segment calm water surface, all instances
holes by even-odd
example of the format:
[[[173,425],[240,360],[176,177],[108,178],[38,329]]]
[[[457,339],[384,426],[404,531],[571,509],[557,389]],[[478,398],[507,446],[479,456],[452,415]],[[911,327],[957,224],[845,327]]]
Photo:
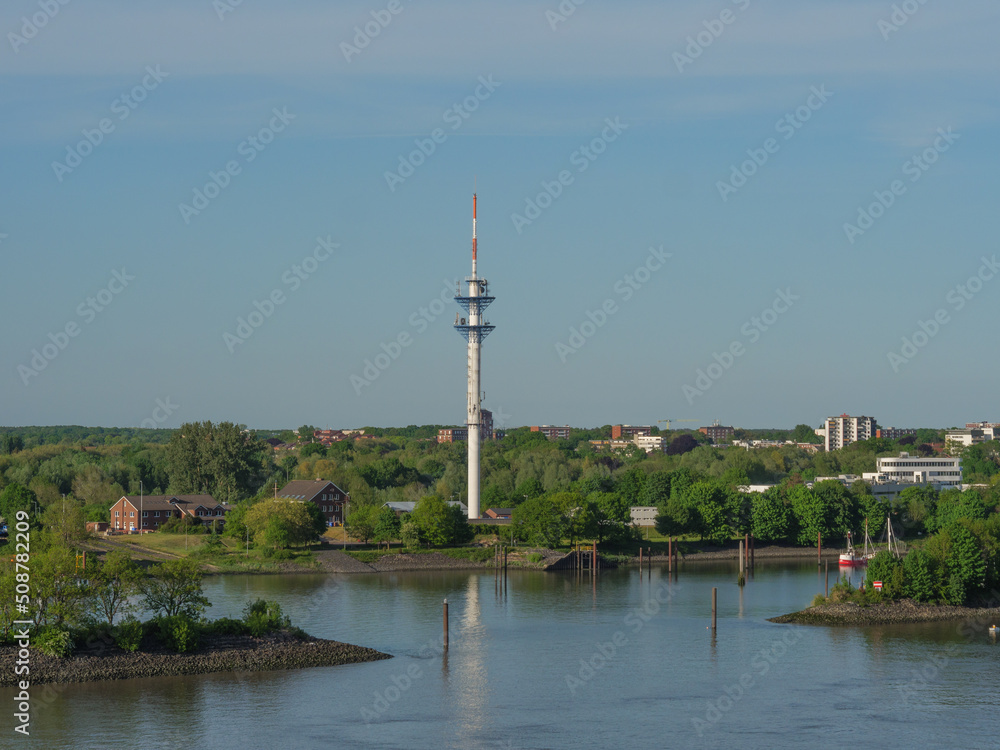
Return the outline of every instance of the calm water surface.
[[[369,646],[393,654],[396,658],[375,663],[294,671],[149,679],[64,686],[57,700],[35,713],[31,741],[6,730],[0,747],[119,748],[444,748],[1000,748],[1000,650],[982,627],[966,637],[955,623],[888,628],[824,628],[771,624],[765,618],[806,607],[824,584],[814,564],[763,565],[741,593],[733,565],[687,565],[671,583],[665,570],[605,572],[596,581],[567,574],[512,572],[502,593],[491,572],[430,572],[350,576],[224,576],[206,580],[211,616],[238,616],[248,598],[276,598],[296,623],[314,635]],[[440,649],[443,598],[450,604],[451,644],[446,656]],[[718,636],[709,632],[711,586],[719,586]]]

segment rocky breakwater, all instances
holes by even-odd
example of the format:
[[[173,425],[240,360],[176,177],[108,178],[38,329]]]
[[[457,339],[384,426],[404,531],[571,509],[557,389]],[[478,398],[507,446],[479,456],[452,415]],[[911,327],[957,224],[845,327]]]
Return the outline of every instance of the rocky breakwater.
[[[821,604],[793,613],[769,619],[769,622],[823,625],[876,625],[971,619],[982,621],[995,621],[1000,625],[1000,608],[984,608],[923,604],[908,600],[877,603],[863,606],[850,602]]]
[[[76,652],[73,656],[62,658],[45,655],[32,649],[30,657],[30,679],[32,684],[78,682],[229,672],[269,671],[340,665],[386,659],[392,656],[372,649],[335,641],[318,639],[288,629],[260,637],[244,636],[204,636],[198,650],[181,654],[160,650],[126,652],[113,645],[98,645]],[[17,647],[5,646],[0,651],[0,662],[8,666],[0,672],[0,686],[15,685],[14,663]]]

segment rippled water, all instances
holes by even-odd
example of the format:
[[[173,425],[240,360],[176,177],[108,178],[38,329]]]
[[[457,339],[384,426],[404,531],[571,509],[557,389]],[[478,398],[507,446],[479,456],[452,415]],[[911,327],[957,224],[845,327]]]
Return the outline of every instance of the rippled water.
[[[277,598],[295,622],[312,634],[377,648],[397,658],[375,663],[284,672],[207,675],[62,686],[57,698],[35,714],[31,742],[7,730],[0,747],[93,748],[492,748],[726,747],[731,748],[1000,748],[999,650],[982,626],[965,636],[956,623],[870,628],[825,628],[770,624],[765,618],[806,607],[824,583],[814,564],[764,565],[741,592],[733,565],[686,565],[672,582],[665,572],[614,571],[580,579],[569,573],[511,572],[503,592],[490,572],[426,572],[352,576],[223,576],[205,582],[213,616],[237,616],[248,598]],[[447,655],[440,650],[443,599],[450,601],[451,641]],[[719,587],[718,635],[713,639],[709,629],[712,586]]]

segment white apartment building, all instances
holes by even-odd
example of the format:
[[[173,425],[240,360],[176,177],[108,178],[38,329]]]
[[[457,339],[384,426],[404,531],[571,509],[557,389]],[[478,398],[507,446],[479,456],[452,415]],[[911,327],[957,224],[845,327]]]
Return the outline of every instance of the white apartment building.
[[[642,449],[647,453],[651,453],[655,451],[663,452],[666,446],[666,440],[664,436],[660,435],[638,434],[634,436],[633,441],[636,446]]]
[[[959,453],[966,447],[1000,438],[1000,430],[992,426],[978,426],[976,427],[946,431],[945,438],[946,450],[951,453]]]
[[[654,506],[634,506],[630,508],[631,521],[632,525],[639,526],[655,526],[655,521],[658,514],[658,509]]]
[[[962,482],[961,457],[939,456],[928,457],[912,456],[905,452],[896,457],[882,457],[876,459],[876,473],[864,473],[862,478],[873,485],[895,483],[907,485],[918,484],[935,484],[941,489],[953,487],[961,488]]]
[[[816,432],[824,437],[826,451],[837,450],[857,441],[864,441],[876,435],[877,423],[875,419],[865,416],[852,417],[842,413],[839,417],[828,417],[821,433],[818,429]]]

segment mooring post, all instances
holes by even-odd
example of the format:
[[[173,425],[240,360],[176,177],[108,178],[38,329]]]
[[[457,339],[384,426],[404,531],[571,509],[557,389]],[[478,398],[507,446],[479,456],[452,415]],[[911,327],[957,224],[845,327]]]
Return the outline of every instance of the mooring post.
[[[443,606],[443,647],[446,651],[449,646],[449,629],[448,606],[447,599],[444,599]]]
[[[821,532],[818,532],[817,539],[817,548],[818,552],[817,561],[818,566],[821,565]]]
[[[673,567],[673,542],[672,537],[668,537],[668,572],[672,571]]]
[[[755,568],[755,539],[753,534],[751,534],[750,537],[751,546],[750,557],[751,568]]]
[[[640,545],[639,552],[639,568],[640,576],[642,571],[643,555],[643,549]]]
[[[597,568],[597,544],[595,540],[593,543],[593,562],[595,574],[596,576]]]
[[[716,632],[717,618],[717,587],[712,587],[712,621],[711,628],[713,636]]]
[[[829,598],[829,561],[826,561],[825,572],[825,596]]]

